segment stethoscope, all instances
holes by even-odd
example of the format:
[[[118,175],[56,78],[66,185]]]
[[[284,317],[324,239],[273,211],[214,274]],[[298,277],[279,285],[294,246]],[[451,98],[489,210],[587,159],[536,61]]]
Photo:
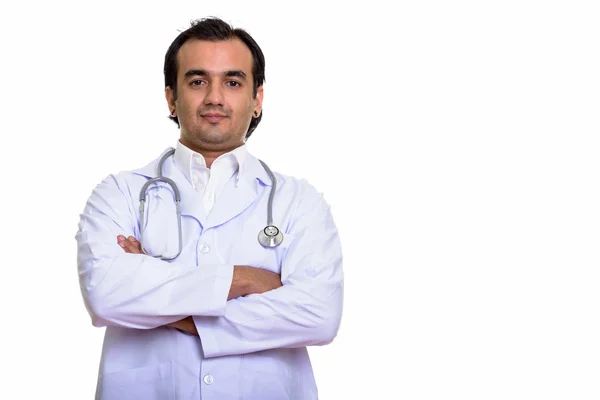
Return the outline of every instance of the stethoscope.
[[[162,175],[162,168],[164,163],[167,158],[174,154],[175,148],[164,154],[161,158],[158,165],[158,176],[151,179],[145,183],[140,192],[140,242],[143,252],[148,255],[168,261],[176,258],[181,254],[183,245],[182,236],[181,211],[180,204],[181,200],[179,190],[175,182],[171,179]],[[147,253],[144,248],[143,236],[144,226],[144,213],[146,198],[146,192],[149,186],[157,182],[162,182],[168,184],[172,189],[174,193],[176,208],[178,228],[178,236],[179,246],[178,253],[172,257],[166,257],[163,255],[152,255]],[[268,215],[267,226],[258,233],[258,240],[261,245],[268,248],[273,248],[278,246],[283,240],[283,233],[273,224],[272,215],[272,206],[275,190],[276,192],[276,178],[268,166],[261,160],[259,160],[272,182],[268,203]]]

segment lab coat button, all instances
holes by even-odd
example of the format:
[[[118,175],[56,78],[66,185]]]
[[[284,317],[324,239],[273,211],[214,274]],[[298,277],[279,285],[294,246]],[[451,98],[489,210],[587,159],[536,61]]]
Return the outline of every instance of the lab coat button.
[[[203,379],[205,384],[209,385],[213,383],[214,381],[213,376],[209,374],[207,375],[205,375]]]
[[[210,247],[208,245],[204,244],[200,247],[200,251],[202,254],[206,254],[210,251]]]

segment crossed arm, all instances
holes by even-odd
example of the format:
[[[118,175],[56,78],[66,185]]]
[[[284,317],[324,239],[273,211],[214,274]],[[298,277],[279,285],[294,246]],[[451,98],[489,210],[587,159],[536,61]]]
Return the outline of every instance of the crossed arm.
[[[277,288],[282,286],[280,275],[264,269],[254,267],[239,265],[235,265],[233,272],[233,277],[227,300],[251,294],[260,294]],[[127,238],[120,234],[116,240],[126,253],[131,254],[144,254],[141,248],[141,245],[132,235]],[[181,320],[169,323],[165,325],[193,335],[199,335],[191,315]]]
[[[136,205],[131,203],[130,188],[116,177],[110,176],[95,189],[82,214],[76,238],[78,245],[78,270],[83,297],[94,326],[115,326],[138,329],[151,329],[163,326],[173,327],[201,337],[205,357],[242,354],[269,349],[328,344],[336,336],[341,318],[343,294],[342,256],[338,233],[326,202],[314,189],[304,185],[298,195],[299,203],[289,230],[296,238],[288,247],[281,266],[281,276],[263,269],[241,265],[205,264],[200,268],[194,263],[171,263],[167,269],[164,261],[142,254],[138,243],[130,237],[134,235]]]

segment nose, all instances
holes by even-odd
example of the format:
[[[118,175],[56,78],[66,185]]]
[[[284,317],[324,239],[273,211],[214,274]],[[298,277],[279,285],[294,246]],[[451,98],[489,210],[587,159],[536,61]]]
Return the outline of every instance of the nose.
[[[210,84],[208,86],[204,102],[207,105],[223,105],[223,96],[222,89],[220,85]]]

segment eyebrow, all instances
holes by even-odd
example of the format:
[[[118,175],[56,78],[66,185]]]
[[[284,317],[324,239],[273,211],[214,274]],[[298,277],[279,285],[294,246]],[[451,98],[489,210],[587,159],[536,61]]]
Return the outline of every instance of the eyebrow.
[[[184,76],[187,78],[195,76],[208,76],[210,75],[207,70],[201,69],[191,69],[186,72]],[[223,74],[227,77],[237,77],[242,79],[243,80],[247,80],[247,75],[241,70],[229,70],[231,71],[227,71]]]

